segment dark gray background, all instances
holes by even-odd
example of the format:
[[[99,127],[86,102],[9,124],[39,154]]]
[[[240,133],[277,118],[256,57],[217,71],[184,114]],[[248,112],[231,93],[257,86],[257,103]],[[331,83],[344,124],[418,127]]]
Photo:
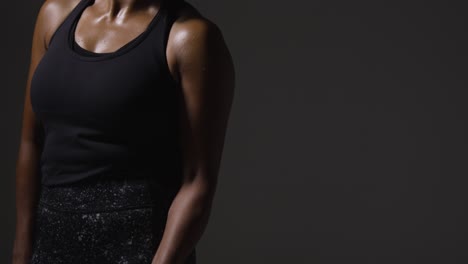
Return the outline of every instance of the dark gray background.
[[[459,1],[299,1],[232,1],[196,0],[190,2],[221,28],[234,58],[237,72],[237,87],[227,135],[217,195],[209,225],[197,248],[199,264],[282,263],[466,263],[468,254],[467,175],[467,64],[466,10]],[[14,231],[14,169],[19,141],[22,108],[33,26],[41,1],[8,1],[2,3],[1,25],[2,29],[1,150],[1,198],[2,214],[0,263],[8,263]]]

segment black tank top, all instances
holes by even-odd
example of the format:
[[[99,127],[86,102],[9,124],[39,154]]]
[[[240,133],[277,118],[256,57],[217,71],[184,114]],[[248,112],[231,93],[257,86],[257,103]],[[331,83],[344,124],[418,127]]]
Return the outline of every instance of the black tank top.
[[[164,1],[158,12],[151,21],[144,32],[114,52],[102,53],[95,53],[82,48],[75,42],[74,36],[76,25],[86,7],[92,4],[95,0],[81,0],[68,15],[52,36],[47,51],[37,66],[31,81],[31,104],[37,120],[42,124],[44,138],[40,161],[40,175],[42,184],[49,186],[73,183],[90,179],[152,179],[164,184],[168,188],[178,188],[182,174],[182,159],[179,141],[178,114],[181,94],[178,84],[172,77],[166,61],[166,48],[169,31],[175,19],[176,9],[186,2],[180,1]]]

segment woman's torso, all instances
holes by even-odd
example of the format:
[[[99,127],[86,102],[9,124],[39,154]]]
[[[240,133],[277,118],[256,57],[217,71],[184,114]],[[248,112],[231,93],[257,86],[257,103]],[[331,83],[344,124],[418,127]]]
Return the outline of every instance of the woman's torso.
[[[181,155],[178,140],[178,115],[180,99],[180,89],[170,73],[165,56],[166,44],[170,28],[175,19],[175,6],[163,5],[144,32],[114,52],[98,54],[77,48],[73,37],[76,24],[85,8],[92,4],[95,0],[81,0],[70,13],[52,36],[47,51],[36,68],[31,81],[31,104],[36,117],[42,124],[44,135],[44,142],[40,163],[41,183],[50,186],[71,183],[93,178],[150,178],[167,184],[167,187],[176,187],[181,177]]]

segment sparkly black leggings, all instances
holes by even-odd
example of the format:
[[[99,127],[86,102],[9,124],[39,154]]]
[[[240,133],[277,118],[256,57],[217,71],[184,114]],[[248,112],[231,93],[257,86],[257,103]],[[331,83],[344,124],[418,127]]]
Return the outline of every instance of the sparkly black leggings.
[[[75,184],[49,187],[42,185],[37,213],[31,264],[59,264],[63,263],[72,264],[77,263],[98,264],[150,264],[155,254],[163,234],[166,217],[168,202],[162,191],[157,185],[141,180],[121,180],[109,181],[96,180]],[[195,249],[186,261],[185,264],[196,264]]]

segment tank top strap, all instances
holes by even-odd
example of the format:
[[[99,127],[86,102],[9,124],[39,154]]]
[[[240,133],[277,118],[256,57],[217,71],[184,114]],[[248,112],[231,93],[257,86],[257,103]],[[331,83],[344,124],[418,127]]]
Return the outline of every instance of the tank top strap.
[[[153,29],[148,36],[149,40],[147,41],[152,47],[153,51],[156,61],[163,71],[165,75],[171,78],[171,74],[169,70],[166,54],[167,46],[169,35],[171,29],[173,24],[177,18],[177,14],[181,7],[185,4],[185,0],[163,0],[163,4],[161,10],[161,18],[157,25]],[[174,79],[171,81],[177,83]]]
[[[70,28],[77,15],[79,15],[84,8],[86,7],[90,0],[80,0],[75,6],[68,14],[52,35],[49,41],[49,48],[57,44],[58,44],[58,46],[62,48],[67,44],[68,34]],[[54,43],[57,42],[59,43]]]

